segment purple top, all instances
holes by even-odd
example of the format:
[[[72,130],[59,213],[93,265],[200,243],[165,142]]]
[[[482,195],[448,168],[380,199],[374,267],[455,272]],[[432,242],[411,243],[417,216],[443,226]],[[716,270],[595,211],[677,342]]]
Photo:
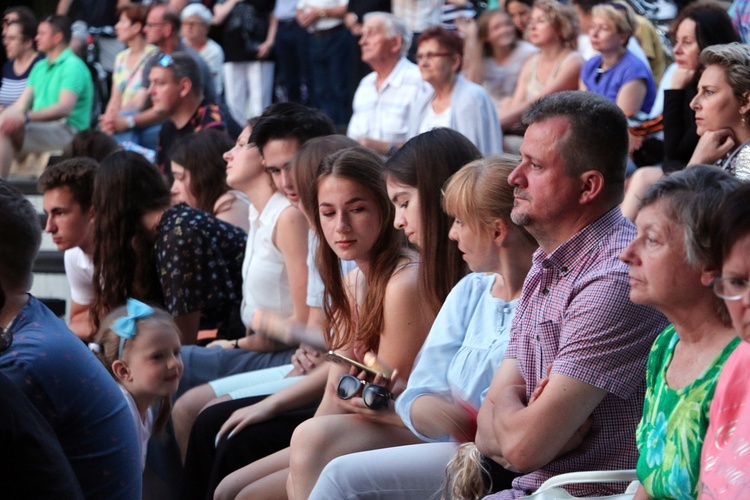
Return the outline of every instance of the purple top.
[[[517,359],[517,365],[526,382],[527,399],[540,381],[546,376],[548,366],[552,364],[552,371],[592,385],[609,392],[593,412],[594,424],[586,438],[576,450],[554,460],[538,470],[513,480],[513,489],[490,496],[494,499],[516,498],[532,493],[547,479],[558,474],[588,470],[634,469],[638,456],[634,432],[641,416],[645,390],[645,367],[651,344],[660,331],[667,325],[666,319],[651,307],[635,305],[629,299],[628,267],[616,257],[636,235],[634,225],[622,216],[619,208],[614,208],[560,246],[549,257],[540,249],[535,252],[532,267],[525,281],[511,330],[511,338],[505,357]],[[567,488],[575,496],[594,496],[621,493],[625,486],[607,483],[594,485],[582,484]]]
[[[601,73],[596,72],[601,65],[601,55],[597,55],[586,61],[581,70],[580,77],[588,90],[603,96],[614,102],[621,87],[632,80],[641,79],[645,80],[647,89],[645,98],[640,111],[647,113],[651,112],[656,95],[656,87],[651,70],[648,66],[630,51],[626,51],[623,57],[618,61],[616,65]]]

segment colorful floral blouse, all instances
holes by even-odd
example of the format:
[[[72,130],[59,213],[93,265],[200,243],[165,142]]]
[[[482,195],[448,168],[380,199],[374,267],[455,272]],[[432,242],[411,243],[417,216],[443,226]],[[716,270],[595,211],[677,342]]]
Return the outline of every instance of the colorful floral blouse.
[[[640,455],[637,466],[638,478],[650,497],[666,499],[694,499],[697,495],[701,451],[708,424],[709,410],[721,369],[729,356],[739,344],[739,338],[733,339],[701,376],[685,387],[677,390],[670,388],[666,381],[666,371],[671,361],[675,346],[680,339],[670,324],[656,339],[649,355],[647,367],[647,389],[643,410],[643,416],[635,434]]]

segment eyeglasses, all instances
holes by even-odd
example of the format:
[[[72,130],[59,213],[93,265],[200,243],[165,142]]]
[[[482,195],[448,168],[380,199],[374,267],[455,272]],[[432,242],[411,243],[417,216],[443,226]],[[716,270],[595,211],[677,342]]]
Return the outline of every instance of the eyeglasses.
[[[167,68],[171,67],[174,63],[175,62],[173,57],[169,54],[163,54],[158,60],[156,64],[161,67],[166,68]]]
[[[5,27],[6,27],[13,24],[19,23],[19,20],[10,18],[3,18],[2,22],[2,26]]]
[[[187,22],[183,22],[182,21],[181,26],[188,27],[194,27],[203,26],[206,24],[202,22],[195,22],[189,21]]]
[[[732,278],[716,277],[712,282],[713,292],[719,297],[725,300],[733,301],[742,299],[747,294],[750,289],[750,280],[739,278]]]
[[[146,28],[151,28],[168,24],[167,22],[150,22],[152,23],[147,22],[144,26]]]
[[[417,53],[415,56],[415,61],[420,62],[423,60],[431,60],[437,57],[446,57],[454,55],[453,53],[445,52],[428,52],[424,53]]]
[[[2,42],[13,42],[21,40],[25,40],[25,37],[18,35],[4,35],[6,36],[2,36]]]
[[[393,396],[385,387],[364,381],[350,374],[342,374],[337,387],[337,394],[340,399],[348,400],[354,397],[361,392],[363,400],[366,406],[374,410],[378,410],[387,408],[389,401]]]

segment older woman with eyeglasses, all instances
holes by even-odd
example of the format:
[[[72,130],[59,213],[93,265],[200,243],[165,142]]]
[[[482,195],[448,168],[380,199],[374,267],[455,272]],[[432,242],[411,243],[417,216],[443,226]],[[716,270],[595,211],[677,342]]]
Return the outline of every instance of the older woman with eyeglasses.
[[[44,57],[35,50],[34,39],[36,35],[37,22],[35,18],[24,15],[14,10],[7,12],[3,19],[2,40],[8,59],[2,69],[2,80],[0,84],[0,109],[8,107],[18,99],[25,88],[31,70],[36,63]]]
[[[464,135],[485,155],[495,154],[502,152],[502,135],[499,121],[493,102],[484,88],[468,80],[459,73],[462,69],[464,42],[458,33],[439,27],[432,27],[424,31],[418,39],[416,58],[423,79],[432,86],[433,91],[417,102],[409,127],[409,138],[439,127],[450,128]]]
[[[710,231],[716,222],[718,210],[726,196],[740,184],[737,179],[715,167],[699,165],[663,178],[651,187],[644,197],[636,218],[637,236],[619,257],[630,266],[631,301],[650,305],[662,312],[672,323],[656,338],[647,362],[646,393],[642,419],[636,431],[636,438],[640,454],[637,470],[640,486],[635,498],[696,498],[699,477],[701,449],[708,424],[709,409],[722,365],[739,343],[725,305],[713,292],[710,286],[717,273],[710,243]]]
[[[706,498],[742,498],[750,489],[750,454],[745,453],[750,439],[750,378],[748,371],[750,364],[750,244],[750,185],[745,184],[730,195],[723,206],[713,239],[712,244],[721,263],[721,276],[714,279],[713,284],[714,294],[723,299],[732,321],[733,326],[742,341],[726,362],[719,378],[709,416],[709,424],[704,443],[701,462],[701,494]]]

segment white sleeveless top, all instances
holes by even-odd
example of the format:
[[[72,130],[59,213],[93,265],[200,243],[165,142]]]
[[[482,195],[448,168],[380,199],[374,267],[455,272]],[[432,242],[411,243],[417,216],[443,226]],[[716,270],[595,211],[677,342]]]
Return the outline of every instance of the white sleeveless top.
[[[282,254],[273,242],[273,236],[280,214],[291,204],[285,196],[277,191],[270,199],[262,213],[259,213],[251,203],[249,214],[249,228],[242,270],[243,276],[243,296],[241,314],[243,323],[248,327],[252,324],[252,319],[256,309],[268,310],[283,317],[291,316],[293,312],[293,305],[285,261]]]

